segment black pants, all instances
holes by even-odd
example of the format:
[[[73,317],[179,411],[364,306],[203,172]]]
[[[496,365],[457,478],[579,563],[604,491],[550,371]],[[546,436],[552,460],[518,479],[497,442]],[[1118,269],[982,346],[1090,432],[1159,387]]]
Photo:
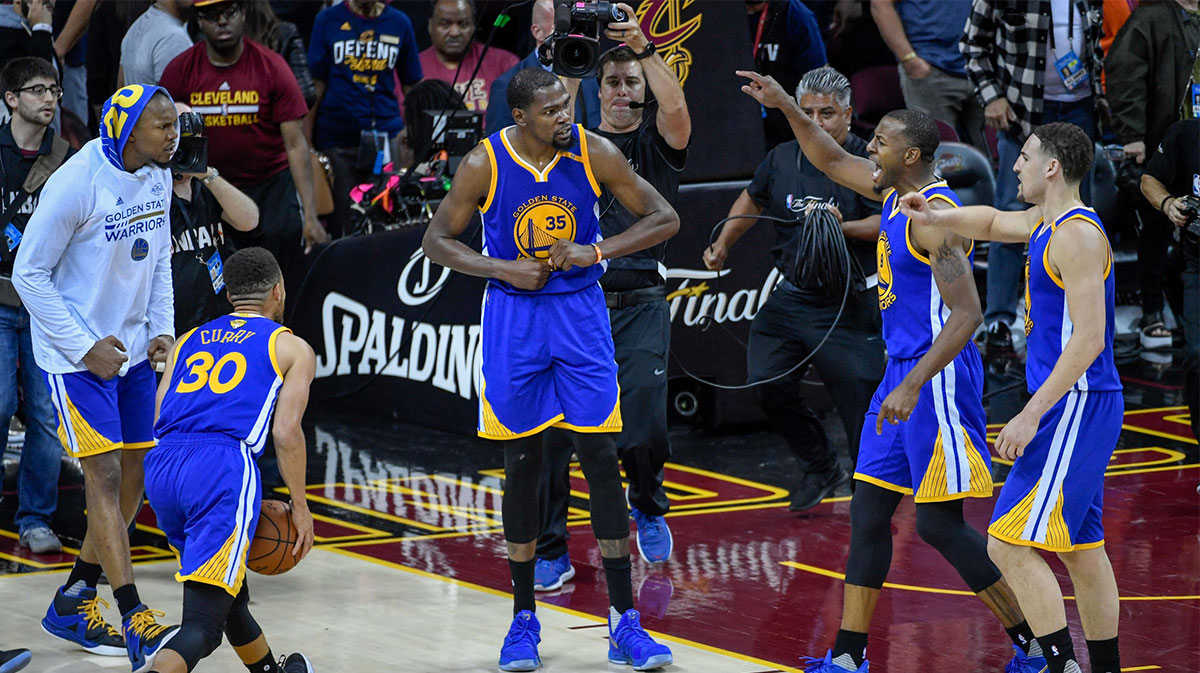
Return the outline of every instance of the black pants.
[[[372,182],[376,178],[371,172],[358,169],[358,147],[346,147],[326,148],[322,150],[330,160],[333,180],[332,191],[334,210],[329,219],[329,232],[333,238],[339,238],[351,234],[357,227],[361,215],[352,210],[351,190],[358,185]],[[393,166],[397,172],[406,169],[410,161],[408,151],[401,143],[399,134],[390,139],[390,149]]]
[[[1172,267],[1168,252],[1175,227],[1163,214],[1143,201],[1136,206],[1141,219],[1142,225],[1139,235],[1137,252],[1140,277],[1141,303],[1144,314],[1163,312],[1165,292],[1176,298],[1177,285],[1170,280],[1179,277],[1171,273]],[[1172,308],[1178,308],[1177,299],[1172,298]],[[1177,265],[1173,272],[1178,273]]]
[[[661,488],[663,477],[662,468],[671,455],[667,422],[667,354],[670,338],[670,305],[663,300],[649,303],[609,310],[620,387],[623,430],[615,440],[629,486],[628,496],[632,506],[649,515],[661,516],[668,511],[670,504],[666,494]],[[551,559],[567,553],[567,513],[570,495],[569,466],[573,446],[570,432],[552,428],[544,433],[544,454],[543,477],[539,495],[542,504],[543,532],[539,539],[537,553],[540,558]]]
[[[856,463],[859,440],[865,415],[873,395],[883,377],[886,360],[882,338],[874,319],[878,311],[869,295],[857,298],[852,294],[835,329],[811,360],[820,375],[844,425],[852,463]],[[831,326],[838,312],[840,302],[816,304],[787,280],[781,282],[753,320],[747,352],[748,379],[752,382],[768,379],[786,371],[811,353]],[[838,461],[819,419],[800,396],[800,379],[806,368],[801,368],[788,377],[755,387],[756,397],[772,428],[785,438],[802,472],[820,474],[835,470]]]
[[[237,187],[258,205],[260,211],[259,226],[251,232],[241,232],[231,227],[224,228],[237,249],[248,247],[261,247],[271,252],[280,266],[288,292],[288,315],[294,299],[299,297],[299,289],[308,265],[304,262],[303,213],[300,199],[289,167],[262,181]]]
[[[1185,262],[1185,268],[1182,278],[1184,288],[1183,309],[1182,315],[1186,338],[1184,368],[1185,372],[1185,395],[1189,409],[1193,435],[1200,439],[1200,240],[1185,233],[1181,245]]]

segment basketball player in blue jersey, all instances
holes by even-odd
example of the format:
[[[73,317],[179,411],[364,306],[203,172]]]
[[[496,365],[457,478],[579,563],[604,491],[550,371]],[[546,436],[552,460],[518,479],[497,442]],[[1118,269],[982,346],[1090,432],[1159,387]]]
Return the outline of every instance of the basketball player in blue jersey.
[[[973,591],[1001,621],[1017,649],[1006,673],[1036,673],[1045,665],[1010,588],[988,556],[984,537],[964,522],[963,499],[993,495],[982,400],[983,364],[970,336],[982,320],[978,295],[971,270],[972,240],[940,228],[909,222],[896,205],[900,194],[912,191],[924,194],[933,209],[958,209],[959,198],[935,174],[932,161],[940,138],[934,121],[926,115],[906,110],[891,112],[881,120],[867,149],[869,160],[848,153],[810,118],[772,78],[741,71],[737,72],[750,80],[741,90],[766,106],[784,111],[806,157],[831,179],[869,198],[883,201],[883,219],[877,245],[878,293],[889,360],[883,380],[867,412],[859,450],[851,508],[851,540],[845,581],[842,623],[833,649],[820,659],[811,659],[807,671],[821,673],[868,670],[865,653],[870,622],[891,562],[891,518],[904,494],[914,494],[918,534],[945,557]]]
[[[313,519],[305,501],[306,446],[301,423],[315,369],[315,355],[307,343],[278,324],[283,314],[285,295],[281,272],[273,256],[262,248],[246,248],[232,255],[223,266],[226,291],[235,311],[190,331],[178,339],[158,389],[156,433],[158,444],[145,459],[147,496],[181,566],[175,578],[184,584],[183,619],[179,629],[159,651],[151,667],[152,673],[187,673],[221,644],[223,633],[251,673],[313,673],[305,655],[295,652],[276,661],[260,628],[248,609],[249,597],[246,582],[246,553],[257,526],[261,500],[261,478],[256,462],[271,431],[276,448],[281,476],[293,497],[291,516],[299,535],[292,551],[299,561],[313,544]]]
[[[667,201],[634,172],[625,158],[610,141],[571,124],[571,96],[556,76],[539,68],[520,70],[506,89],[515,124],[491,135],[466,156],[424,237],[424,251],[431,260],[462,273],[489,278],[483,304],[479,436],[504,442],[505,484],[502,515],[514,592],[514,618],[500,654],[501,671],[530,671],[539,667],[540,626],[534,613],[535,550],[542,523],[538,491],[542,470],[542,431],[553,426],[573,431],[574,445],[589,487],[592,528],[600,548],[609,597],[609,661],[648,671],[672,663],[671,651],[645,633],[633,604],[630,569],[628,510],[623,495],[614,436],[622,427],[611,328],[599,280],[609,259],[647,248],[670,238],[678,229],[679,219]],[[638,221],[622,233],[602,241],[599,230],[599,198],[602,184]],[[457,240],[477,210],[482,217],[484,236],[482,255]]]
[[[1018,177],[1020,199],[1035,206],[1025,212],[1002,212],[986,206],[935,212],[920,194],[904,195],[900,210],[923,225],[944,227],[975,239],[1029,243],[1026,277],[1027,386],[1032,398],[1004,427],[995,443],[999,455],[1016,462],[999,495],[989,532],[989,553],[1008,578],[1047,658],[1050,673],[1079,673],[1068,629],[1061,591],[1052,570],[1035,550],[1056,551],[1071,576],[1094,673],[1117,673],[1120,669],[1118,645],[1118,590],[1104,544],[1102,520],[1103,478],[1120,433],[1124,410],[1121,384],[1113,356],[1115,286],[1111,247],[1096,212],[1082,204],[1078,186],[1092,164],[1094,146],[1082,129],[1069,123],[1052,123],[1037,128],[1024,145],[1013,169]]]

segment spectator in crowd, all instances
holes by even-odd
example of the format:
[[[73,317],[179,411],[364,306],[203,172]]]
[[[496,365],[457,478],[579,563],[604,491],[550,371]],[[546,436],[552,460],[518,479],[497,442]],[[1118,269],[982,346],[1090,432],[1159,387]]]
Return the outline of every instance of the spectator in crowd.
[[[463,95],[463,102],[467,109],[482,112],[488,110],[491,83],[517,63],[517,56],[493,46],[484,55],[484,46],[473,38],[476,28],[476,7],[473,0],[435,0],[428,28],[432,45],[420,53],[420,62],[425,78],[439,80],[453,85],[456,91]],[[467,81],[473,73],[477,73],[468,87]]]
[[[86,53],[84,36],[87,32],[92,17],[100,0],[57,0],[54,6],[55,52],[61,65],[61,81],[65,92],[60,103],[60,113],[69,112],[77,117],[85,125],[88,119],[87,76],[85,60]]]
[[[799,225],[775,224],[776,242],[772,252],[781,281],[752,321],[747,356],[748,377],[751,382],[764,381],[783,374],[815,350],[814,363],[843,422],[853,464],[856,460],[864,416],[883,375],[885,357],[879,327],[879,308],[873,292],[852,294],[835,331],[819,350],[817,346],[839,313],[844,289],[823,287],[799,276],[801,231]],[[807,198],[835,201],[834,215],[839,219],[854,261],[851,276],[855,288],[866,289],[865,277],[875,272],[875,242],[880,226],[881,206],[836,183],[812,165],[794,139],[771,149],[729,211],[729,217],[748,216],[726,222],[717,240],[704,253],[704,265],[711,270],[723,269],[730,248],[757,222],[749,216],[762,214],[789,219],[803,218]],[[831,447],[819,417],[804,402],[799,393],[803,369],[779,380],[754,387],[755,395],[772,428],[785,438],[799,465],[800,477],[789,508],[793,511],[808,510],[850,478]],[[826,67],[807,72],[796,89],[798,105],[850,154],[867,157],[866,142],[849,132],[852,113],[850,84],[845,75]]]
[[[536,0],[532,10],[530,30],[536,44],[534,50],[523,59],[500,75],[492,82],[489,95],[489,103],[486,118],[486,133],[490,134],[513,124],[512,112],[507,99],[507,86],[519,70],[530,68],[542,68],[550,71],[550,66],[543,66],[537,58],[537,48],[554,32],[554,0]],[[574,122],[581,124],[586,128],[594,127],[601,119],[598,82],[590,78],[581,81],[574,78],[562,78],[568,90],[575,98]]]
[[[297,272],[300,254],[329,238],[316,216],[312,166],[301,122],[307,111],[298,83],[283,58],[257,42],[245,38],[245,15],[243,3],[230,0],[195,0],[198,22],[206,39],[180,55],[167,66],[160,83],[176,99],[187,104],[203,117],[209,142],[209,163],[220,171],[221,175],[259,205],[261,226],[250,236],[228,231],[238,248],[253,244],[272,251],[287,276]]]
[[[308,54],[317,94],[317,103],[307,118],[314,147],[329,157],[333,175],[334,208],[331,227],[337,237],[351,231],[351,188],[368,180],[389,162],[409,163],[407,153],[403,152],[400,133],[404,126],[395,89],[397,78],[403,90],[416,84],[422,77],[414,30],[408,16],[378,0],[347,0],[322,11],[315,21]],[[364,152],[359,148],[375,148]]]
[[[89,128],[99,128],[101,107],[116,89],[119,71],[121,43],[130,26],[152,4],[153,0],[123,0],[118,2],[95,2],[94,9],[85,27],[88,36],[85,47],[86,86],[91,117],[88,121]]]
[[[1193,209],[1189,210],[1187,197],[1200,200],[1200,120],[1193,118],[1177,122],[1168,128],[1146,166],[1146,170],[1141,179],[1141,189],[1148,203],[1162,212],[1178,230],[1185,263],[1183,276],[1184,296],[1183,322],[1187,341],[1184,364],[1185,377],[1184,386],[1193,435],[1200,440],[1200,218],[1194,208],[1198,201],[1191,201]]]
[[[957,46],[971,9],[971,0],[950,0],[943,2],[929,2],[921,0],[871,0],[871,12],[883,38],[897,59],[905,107],[921,112],[955,127],[963,139],[979,148],[985,148],[983,109],[967,76],[965,58]]]
[[[18,383],[24,392],[26,433],[19,466],[17,524],[20,543],[37,555],[61,551],[62,545],[50,526],[56,508],[61,452],[56,433],[55,414],[42,371],[34,360],[28,314],[12,286],[13,254],[20,244],[27,221],[38,206],[41,184],[30,194],[23,186],[36,161],[54,169],[73,153],[50,129],[62,91],[53,65],[41,58],[27,57],[11,60],[0,73],[5,104],[12,112],[12,119],[0,128],[0,220],[5,227],[6,246],[0,259],[0,455],[7,440],[7,430],[18,405]]]
[[[216,168],[209,166],[205,172],[190,174],[173,173],[173,196],[170,209],[170,219],[172,239],[172,272],[175,308],[175,333],[181,335],[193,328],[231,311],[232,307],[226,295],[222,272],[224,263],[235,251],[232,242],[225,237],[223,223],[227,224],[242,232],[253,231],[258,225],[259,211],[255,202],[220,176]],[[192,111],[189,106],[178,102],[174,105],[179,113]]]
[[[296,25],[279,19],[268,0],[246,0],[245,6],[247,37],[267,47],[284,58],[290,66],[300,88],[306,103],[311,108],[316,104],[316,93],[308,63],[306,46]]]
[[[1167,128],[1177,119],[1181,101],[1190,95],[1188,84],[1200,39],[1200,15],[1196,0],[1173,0],[1145,4],[1134,11],[1114,41],[1105,62],[1113,127],[1128,159],[1142,165],[1147,156],[1147,148],[1156,148]],[[1141,202],[1136,206],[1141,222],[1138,252],[1143,317],[1140,325],[1142,346],[1146,348],[1170,348],[1172,339],[1162,316],[1167,266],[1167,252],[1173,227],[1154,205]]]
[[[1017,176],[1011,169],[1034,126],[1059,121],[1077,124],[1095,141],[1098,115],[1105,116],[1107,111],[1100,87],[1102,58],[1100,48],[1100,0],[1042,0],[1016,5],[995,0],[975,0],[959,46],[967,60],[967,72],[977,97],[984,106],[985,124],[998,133],[999,172],[994,205],[1001,210],[1024,210],[1017,198]],[[1009,356],[1014,351],[1010,327],[1016,316],[1016,307],[1023,283],[1024,244],[992,242],[988,247],[985,319],[989,355]],[[1090,170],[1080,186],[1084,203],[1090,203]]]
[[[775,78],[787,91],[794,90],[803,74],[828,63],[825,48],[815,15],[799,0],[772,0],[745,3],[756,72]],[[780,110],[763,109],[766,145],[768,149],[793,138],[792,131]]]
[[[123,86],[127,83],[157,85],[167,65],[177,56],[193,45],[187,30],[187,19],[192,6],[192,0],[156,0],[131,26],[121,43],[120,70],[118,77],[118,87]]]
[[[54,4],[53,0],[13,0],[12,7],[18,20],[17,25],[0,25],[0,68],[15,58],[35,56],[53,64],[56,60],[52,34],[52,16]]]
[[[1106,59],[1116,37],[1133,12],[1139,5],[1139,0],[1102,0],[1102,35],[1100,39],[1100,45]]]

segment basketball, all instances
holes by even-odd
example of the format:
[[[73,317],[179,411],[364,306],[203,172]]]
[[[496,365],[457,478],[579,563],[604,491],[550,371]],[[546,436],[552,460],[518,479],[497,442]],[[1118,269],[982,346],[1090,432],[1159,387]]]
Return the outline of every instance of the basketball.
[[[247,566],[249,570],[265,575],[277,575],[288,571],[297,563],[296,558],[292,552],[299,533],[291,519],[291,504],[276,500],[263,500],[261,504],[260,515],[256,531],[248,551]]]

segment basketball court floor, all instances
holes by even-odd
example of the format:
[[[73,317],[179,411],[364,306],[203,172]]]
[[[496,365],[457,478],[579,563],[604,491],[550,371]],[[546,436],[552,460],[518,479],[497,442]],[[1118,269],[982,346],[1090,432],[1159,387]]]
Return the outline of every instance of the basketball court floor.
[[[493,670],[508,625],[511,601],[500,521],[502,458],[497,448],[482,441],[318,410],[309,426],[308,499],[317,521],[317,545],[310,557],[284,576],[249,576],[252,606],[276,654],[302,649],[321,673],[460,673]],[[674,648],[676,664],[667,671],[745,673],[802,670],[801,656],[822,654],[832,644],[840,616],[842,577],[849,539],[848,490],[799,516],[786,510],[794,463],[780,438],[760,432],[675,429],[672,434],[675,455],[665,475],[674,506],[667,518],[676,539],[669,563],[651,567],[634,557],[634,591],[646,627]],[[1200,672],[1200,455],[1171,373],[1137,362],[1123,367],[1127,411],[1121,443],[1106,476],[1105,521],[1109,551],[1121,590],[1121,642],[1124,671]],[[875,673],[952,673],[1001,671],[1010,654],[1004,631],[941,557],[918,540],[911,500],[902,504],[894,520],[894,564],[872,628],[869,656]],[[128,670],[128,662],[68,650],[40,630],[39,619],[73,559],[73,546],[60,555],[35,557],[19,545],[12,521],[15,485],[11,468],[0,507],[0,648],[27,647],[35,653],[29,672],[82,673]],[[586,483],[575,473],[570,545],[577,577],[560,591],[539,595],[544,670],[566,672],[607,671],[604,578],[599,555],[588,527]],[[132,539],[139,590],[148,604],[178,621],[182,591],[173,579],[174,561],[149,509],[142,510]],[[71,546],[83,532],[81,477],[65,464],[55,528]],[[1022,402],[1019,391],[989,397],[989,418],[996,423],[1014,414]],[[226,645],[196,669],[213,673],[245,670]],[[993,500],[971,500],[966,504],[969,522],[981,529],[987,525]],[[1068,604],[1071,629],[1085,658],[1077,612]],[[1000,483],[1009,468],[996,460],[993,472]],[[836,417],[825,420],[836,441]]]

